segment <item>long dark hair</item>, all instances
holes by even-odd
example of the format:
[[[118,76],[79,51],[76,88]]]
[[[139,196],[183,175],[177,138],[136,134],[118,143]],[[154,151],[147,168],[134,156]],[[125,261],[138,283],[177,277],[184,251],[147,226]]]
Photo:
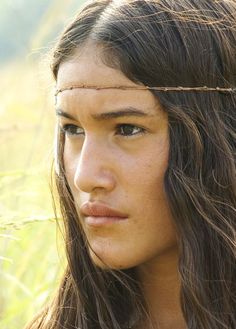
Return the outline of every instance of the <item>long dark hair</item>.
[[[178,91],[166,92],[152,91],[168,114],[170,143],[169,164],[165,176],[165,188],[177,232],[179,245],[179,271],[181,282],[181,306],[188,329],[236,329],[236,323],[236,206],[236,176],[235,165],[236,143],[235,135],[236,113],[236,92],[205,91]],[[106,65],[121,70],[131,81],[150,86],[173,86],[194,87],[199,86],[235,88],[236,84],[236,2],[232,0],[151,0],[123,1],[97,0],[86,4],[62,35],[54,51],[52,70],[56,80],[60,64],[70,58],[78,47],[82,47],[89,40],[103,47],[102,59]],[[128,328],[131,324],[145,315],[145,305],[139,285],[135,277],[135,269],[116,271],[99,269],[92,262],[89,256],[84,235],[79,223],[72,196],[65,177],[62,157],[64,141],[63,134],[59,133],[58,148],[59,170],[56,174],[56,179],[65,231],[68,265],[56,298],[35,320],[28,328],[59,329],[65,328],[98,329],[115,329]]]

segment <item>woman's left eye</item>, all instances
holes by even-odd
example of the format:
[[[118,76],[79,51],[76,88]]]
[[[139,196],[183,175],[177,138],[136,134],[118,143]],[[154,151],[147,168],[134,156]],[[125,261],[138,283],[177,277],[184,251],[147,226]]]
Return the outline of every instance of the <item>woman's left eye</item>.
[[[140,134],[145,133],[145,129],[142,128],[131,124],[120,124],[116,126],[116,134],[128,137]]]

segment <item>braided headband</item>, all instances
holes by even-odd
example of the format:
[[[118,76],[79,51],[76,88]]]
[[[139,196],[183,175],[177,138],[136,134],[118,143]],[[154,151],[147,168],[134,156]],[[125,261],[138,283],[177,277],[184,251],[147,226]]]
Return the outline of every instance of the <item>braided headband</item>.
[[[184,91],[209,92],[214,91],[226,93],[235,93],[236,91],[236,87],[232,88],[211,87],[204,86],[200,87],[180,87],[182,86],[174,87],[159,87],[139,86],[100,86],[102,87],[96,86],[76,85],[72,85],[72,86],[59,89],[58,88],[55,92],[55,96],[56,96],[60,93],[67,90],[80,89],[91,89],[100,90],[109,89],[130,90],[153,90],[163,92],[173,92],[171,91],[178,92]]]

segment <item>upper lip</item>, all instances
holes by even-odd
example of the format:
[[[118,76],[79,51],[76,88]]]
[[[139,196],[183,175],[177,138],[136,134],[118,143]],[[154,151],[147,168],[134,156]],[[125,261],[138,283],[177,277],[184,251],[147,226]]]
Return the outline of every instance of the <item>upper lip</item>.
[[[125,214],[104,204],[99,202],[84,202],[80,208],[80,212],[85,216],[104,217],[115,217],[126,218],[127,216],[127,214]]]

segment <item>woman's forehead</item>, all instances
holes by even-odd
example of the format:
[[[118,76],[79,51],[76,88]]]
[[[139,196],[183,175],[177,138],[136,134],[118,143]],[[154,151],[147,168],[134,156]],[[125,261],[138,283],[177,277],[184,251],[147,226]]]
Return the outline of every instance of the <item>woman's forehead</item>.
[[[99,50],[95,47],[90,47],[83,50],[78,50],[71,59],[61,64],[59,68],[56,88],[57,90],[56,94],[57,102],[63,106],[67,106],[71,108],[84,105],[88,106],[100,106],[107,109],[112,107],[113,109],[115,104],[119,107],[130,105],[142,106],[143,107],[147,104],[146,108],[154,108],[158,103],[158,101],[149,90],[135,90],[140,86],[127,78],[120,70],[108,67],[104,64],[99,56]],[[121,85],[125,88],[120,88]]]
[[[65,90],[59,93],[56,97],[56,107],[62,110],[76,113],[79,112],[88,111],[92,113],[108,112],[113,111],[123,111],[129,109],[137,109],[142,111],[150,115],[157,115],[157,109],[162,109],[158,101],[150,91],[146,90],[139,91],[133,90],[129,90],[109,89],[101,90],[80,88],[76,88],[71,90]]]
[[[105,86],[115,86],[119,85],[130,86],[135,86],[136,84],[130,80],[118,69],[112,68],[104,64],[102,57],[102,48],[94,45],[89,45],[82,48],[78,48],[71,58],[64,62],[60,64],[58,72],[57,81],[57,89],[61,89],[67,87],[75,85],[82,85],[102,87]]]

